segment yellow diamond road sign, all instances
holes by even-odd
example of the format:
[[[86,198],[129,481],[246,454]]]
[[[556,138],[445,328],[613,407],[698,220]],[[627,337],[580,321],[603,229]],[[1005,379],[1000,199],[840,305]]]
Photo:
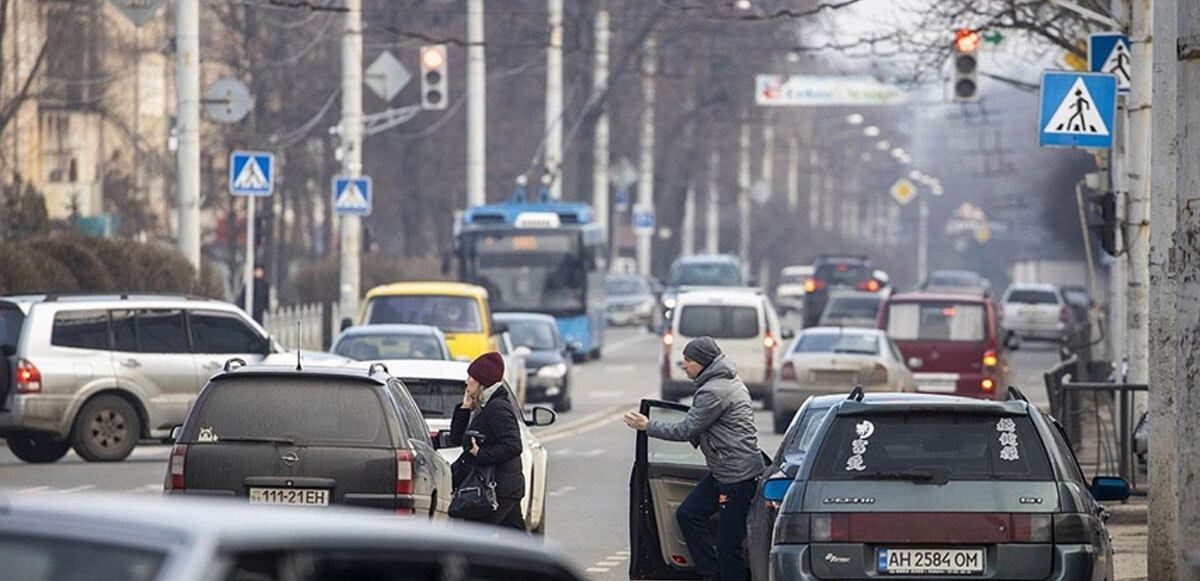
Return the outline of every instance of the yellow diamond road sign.
[[[905,178],[899,178],[890,189],[891,196],[901,205],[905,205],[911,201],[917,194],[917,188],[912,182]]]

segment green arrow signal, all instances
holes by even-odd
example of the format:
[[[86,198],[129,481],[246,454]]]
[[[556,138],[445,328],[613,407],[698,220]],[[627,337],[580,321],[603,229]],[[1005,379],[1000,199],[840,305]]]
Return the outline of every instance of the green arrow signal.
[[[998,31],[991,31],[983,36],[984,41],[990,44],[998,46],[1002,43],[1005,38],[1003,34]]]

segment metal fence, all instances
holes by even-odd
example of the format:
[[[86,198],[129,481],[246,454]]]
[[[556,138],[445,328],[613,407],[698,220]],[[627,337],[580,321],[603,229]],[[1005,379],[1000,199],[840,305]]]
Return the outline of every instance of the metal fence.
[[[335,331],[338,327],[341,317],[341,309],[337,303],[315,303],[311,304],[280,307],[264,315],[263,325],[280,344],[289,349],[300,349],[322,351],[329,349]]]

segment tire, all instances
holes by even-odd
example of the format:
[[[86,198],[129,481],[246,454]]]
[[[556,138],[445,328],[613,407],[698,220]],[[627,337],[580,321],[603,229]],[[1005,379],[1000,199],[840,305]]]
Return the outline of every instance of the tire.
[[[132,451],[136,445],[141,433],[141,421],[132,405],[120,397],[113,395],[100,395],[89,400],[80,411],[76,418],[72,432],[72,445],[79,456],[90,462],[112,462],[124,460]]]
[[[764,411],[768,411],[772,410],[773,406],[773,391],[768,389],[761,399],[762,404],[762,408]]]
[[[6,437],[7,446],[16,457],[28,463],[52,463],[62,458],[71,448],[70,442],[64,439],[60,440],[50,434],[27,431],[9,433]]]
[[[791,417],[779,413],[777,409],[773,415],[773,423],[774,433],[780,435],[785,434],[790,425]]]
[[[563,391],[554,399],[552,403],[555,412],[560,413],[571,411],[572,406],[572,400],[570,391],[568,387],[564,386]]]
[[[539,536],[544,537],[545,533],[546,523],[546,519],[545,502],[543,498],[542,506],[540,522],[539,522],[537,527],[530,532],[533,534]]]
[[[589,359],[596,361],[600,360],[602,356],[602,352],[601,348],[597,347],[589,352]]]

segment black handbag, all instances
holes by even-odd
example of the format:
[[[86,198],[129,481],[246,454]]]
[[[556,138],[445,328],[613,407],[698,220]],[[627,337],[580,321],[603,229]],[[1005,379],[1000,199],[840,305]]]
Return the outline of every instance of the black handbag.
[[[472,465],[471,470],[462,483],[453,493],[449,510],[449,515],[453,518],[472,520],[481,520],[489,516],[499,508],[495,489],[494,466],[486,466]]]

